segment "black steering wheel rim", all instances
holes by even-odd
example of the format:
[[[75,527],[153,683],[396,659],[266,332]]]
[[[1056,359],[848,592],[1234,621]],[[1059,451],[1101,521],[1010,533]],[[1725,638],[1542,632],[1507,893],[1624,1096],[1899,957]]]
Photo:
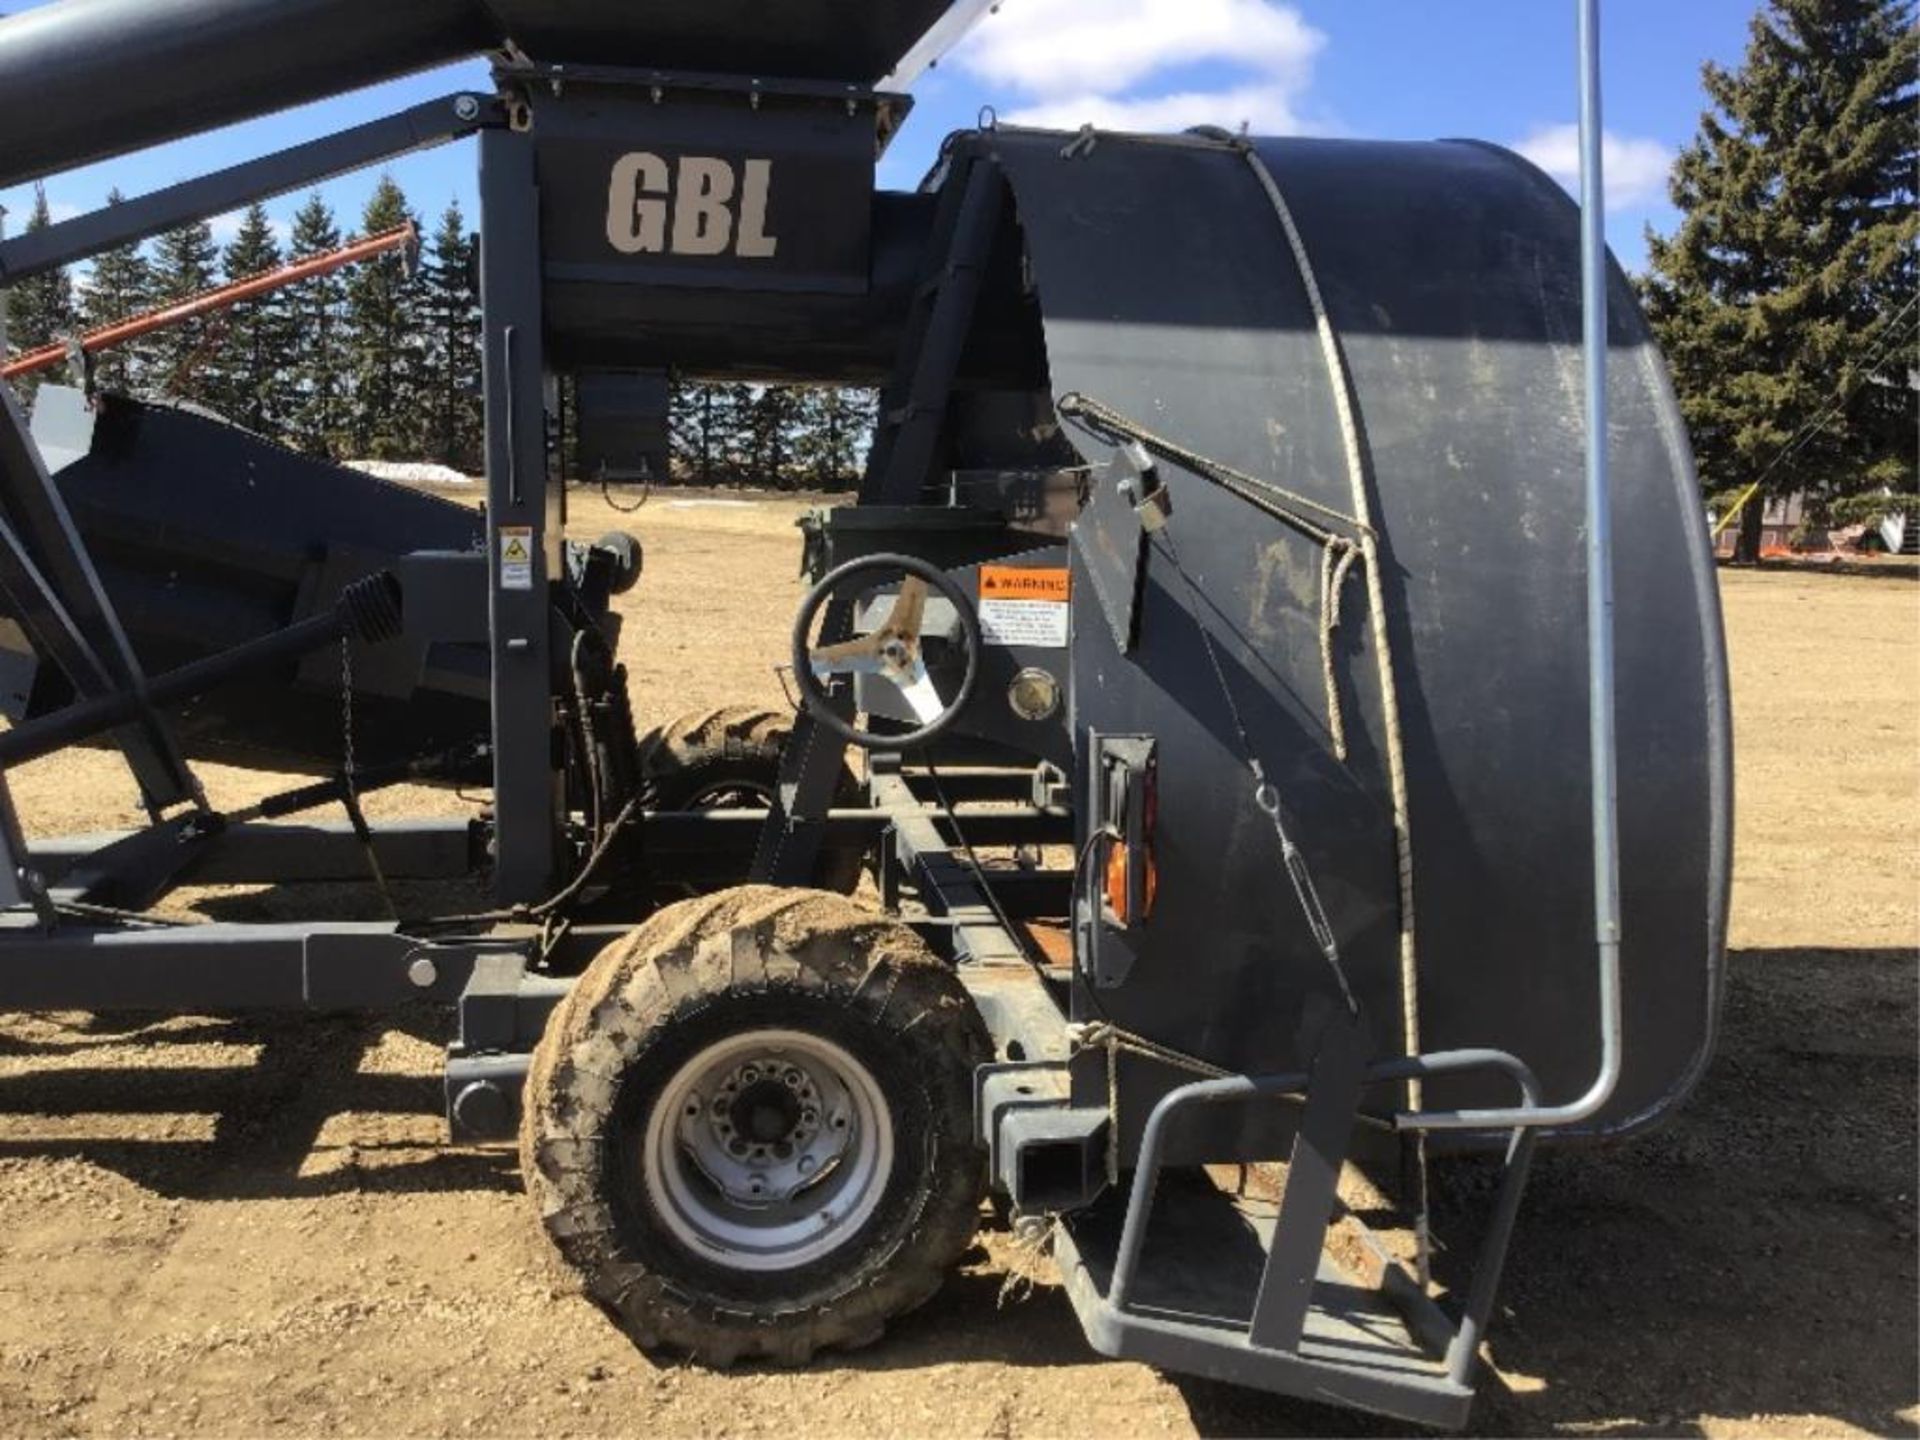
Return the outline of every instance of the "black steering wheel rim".
[[[978,613],[969,596],[948,573],[916,557],[897,553],[883,553],[855,558],[835,568],[817,582],[802,602],[793,628],[791,662],[803,707],[816,721],[858,748],[876,751],[900,751],[923,745],[947,731],[969,704],[979,678],[983,645]],[[918,578],[949,601],[960,623],[966,664],[960,687],[935,719],[907,732],[884,734],[860,729],[835,709],[823,683],[813,672],[810,633],[815,619],[831,598],[852,577],[869,570],[898,572]]]

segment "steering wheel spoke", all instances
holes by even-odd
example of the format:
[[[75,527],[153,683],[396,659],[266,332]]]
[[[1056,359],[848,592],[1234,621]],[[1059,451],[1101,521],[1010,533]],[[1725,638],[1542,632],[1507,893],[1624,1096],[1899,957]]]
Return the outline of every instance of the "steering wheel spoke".
[[[947,708],[931,678],[923,661],[917,661],[912,669],[903,675],[891,672],[883,672],[899,691],[916,718],[924,726],[937,721]]]
[[[915,556],[877,555],[851,561],[822,578],[803,603],[794,631],[794,670],[804,706],[815,719],[862,749],[899,750],[922,744],[950,726],[969,701],[978,673],[981,648],[979,621],[971,600],[950,576]],[[849,675],[882,678],[896,691],[918,727],[901,734],[857,728],[829,696],[828,682]],[[894,593],[883,620],[867,635],[814,643],[815,624],[835,600],[850,602],[890,582]],[[955,619],[931,636],[923,636],[930,594],[936,590],[951,605]],[[963,678],[950,698],[942,694],[957,661],[964,664]],[[936,665],[928,665],[928,639],[935,641]],[[844,615],[857,609],[849,602],[831,608]]]

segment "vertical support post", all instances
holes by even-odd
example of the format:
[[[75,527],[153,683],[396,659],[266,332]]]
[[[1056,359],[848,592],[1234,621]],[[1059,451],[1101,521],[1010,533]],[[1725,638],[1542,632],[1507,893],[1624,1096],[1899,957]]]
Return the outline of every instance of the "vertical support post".
[[[482,234],[481,284],[484,318],[483,372],[488,500],[489,600],[494,783],[496,899],[508,903],[535,901],[550,893],[555,873],[559,820],[558,781],[553,769],[549,586],[559,573],[558,487],[550,480],[544,395],[542,272],[537,181],[531,137],[514,131],[489,129],[480,135]]]
[[[9,300],[7,287],[0,285],[0,360],[8,356],[9,342]],[[4,246],[6,238],[6,219],[8,212],[4,205],[0,205],[0,246]]]
[[[1312,1067],[1305,1110],[1289,1163],[1283,1196],[1250,1326],[1249,1339],[1254,1346],[1291,1353],[1300,1346],[1329,1225],[1337,1198],[1337,1184],[1349,1147],[1365,1073],[1364,1034],[1358,1022],[1344,1014],[1330,1018]]]
[[[1595,936],[1598,952],[1601,1054],[1599,1100],[1603,1103],[1619,1071],[1621,1012],[1619,961],[1621,938],[1617,812],[1612,514],[1608,462],[1608,307],[1600,63],[1599,0],[1579,0],[1582,292],[1586,435],[1585,476],[1590,759]]]

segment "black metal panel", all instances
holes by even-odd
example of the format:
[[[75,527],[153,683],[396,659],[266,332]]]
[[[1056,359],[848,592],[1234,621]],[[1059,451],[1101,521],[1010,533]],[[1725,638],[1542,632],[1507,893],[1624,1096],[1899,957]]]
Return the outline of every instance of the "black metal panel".
[[[536,60],[570,59],[611,64],[865,83],[879,80],[950,7],[954,0],[784,0],[773,15],[763,0],[650,0],[643,5],[595,0],[487,0],[509,35]]]
[[[558,367],[673,368],[684,374],[870,383],[884,378],[897,356],[903,323],[932,223],[933,197],[879,192],[860,212],[870,220],[870,261],[863,285],[836,290],[728,290],[551,279],[546,289],[545,306],[552,359]],[[595,209],[604,220],[604,194]]]
[[[547,90],[532,91],[545,274],[553,281],[602,285],[637,284],[759,290],[860,292],[867,286],[875,123],[870,97],[837,102],[781,95],[751,97],[744,92],[678,91],[664,104],[635,84],[583,84],[571,79],[557,97]]]
[[[670,426],[670,383],[665,373],[657,371],[587,371],[576,376],[576,452],[573,458],[573,475],[590,480],[664,480],[668,474],[671,455]]]
[[[205,415],[108,396],[90,453],[54,478],[144,670],[154,674],[179,668],[327,610],[345,585],[386,567],[407,549],[470,551],[481,543],[481,521],[473,509],[280,448]],[[292,659],[273,674],[245,677],[169,712],[187,754],[276,769],[332,768],[341,759],[340,660],[332,649],[308,666]],[[358,649],[354,678],[361,764],[402,759],[462,742],[486,731],[486,708],[463,673],[486,669],[480,650],[413,639]],[[26,714],[38,716],[60,707],[73,693],[62,675],[42,665]]]
[[[1511,1049],[1537,1068],[1551,1100],[1583,1090],[1595,1069],[1597,1044],[1586,766],[1576,211],[1559,188],[1508,155],[1473,145],[1276,141],[1259,149],[1290,201],[1350,365],[1370,479],[1409,774],[1425,1049],[1484,1044]],[[1352,754],[1334,758],[1320,674],[1319,545],[1174,465],[1174,519],[1149,554],[1138,651],[1121,656],[1087,585],[1075,585],[1075,727],[1153,734],[1160,741],[1159,901],[1130,984],[1099,998],[1115,1021],[1228,1066],[1256,1071],[1295,1067],[1302,1006],[1332,983],[1293,898],[1201,635],[1204,628],[1317,878],[1380,1055],[1401,1049],[1394,850],[1374,655],[1359,576],[1345,594],[1335,662]],[[1001,132],[987,142],[1010,174],[1034,267],[1056,392],[1083,391],[1198,452],[1346,512],[1354,507],[1332,391],[1309,300],[1271,202],[1238,149],[1199,138],[1064,146],[1061,135]],[[1611,464],[1615,476],[1627,1066],[1617,1097],[1591,1129],[1620,1132],[1655,1118],[1687,1092],[1711,1046],[1719,990],[1728,851],[1727,701],[1719,621],[1696,484],[1664,373],[1623,279],[1614,275]],[[1431,1083],[1429,1105],[1502,1098],[1475,1080]],[[1110,447],[1079,435],[1086,458],[1105,467]]]

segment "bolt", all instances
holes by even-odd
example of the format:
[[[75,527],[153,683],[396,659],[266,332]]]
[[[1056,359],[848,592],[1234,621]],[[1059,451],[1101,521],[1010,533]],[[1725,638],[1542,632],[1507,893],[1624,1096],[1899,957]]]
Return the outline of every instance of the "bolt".
[[[431,987],[438,979],[438,971],[434,961],[425,956],[418,956],[409,963],[406,974],[409,980],[416,988],[425,989]]]
[[[475,95],[463,94],[456,97],[454,103],[454,111],[456,118],[462,121],[472,121],[479,117],[481,105]]]
[[[797,1168],[802,1175],[810,1175],[818,1165],[814,1156],[810,1154],[800,1156]]]
[[[1023,1214],[1013,1217],[1012,1232],[1015,1240],[1024,1245],[1037,1245],[1045,1236],[1049,1228],[1046,1216],[1034,1214]]]

